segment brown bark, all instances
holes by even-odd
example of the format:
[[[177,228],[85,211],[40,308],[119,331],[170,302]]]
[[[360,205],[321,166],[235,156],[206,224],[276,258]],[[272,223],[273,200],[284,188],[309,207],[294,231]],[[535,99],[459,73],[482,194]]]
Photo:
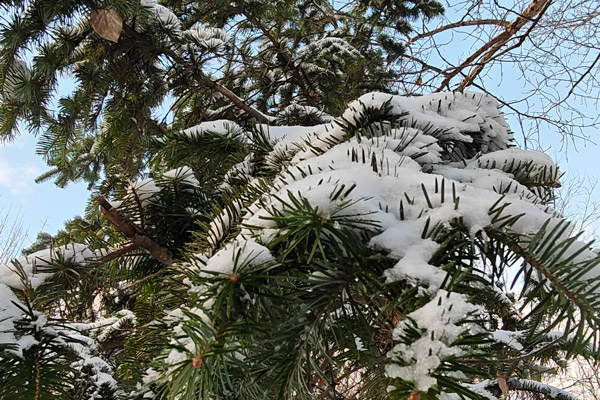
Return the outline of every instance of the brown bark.
[[[139,249],[138,245],[134,244],[129,244],[118,249],[100,258],[100,263],[106,263],[118,258],[119,258],[129,253],[138,249]]]
[[[145,233],[143,230],[124,218],[104,197],[100,196],[98,199],[102,214],[122,233],[131,240],[133,245],[148,252],[151,256],[167,265],[171,265],[173,262],[173,255],[171,251],[157,242]]]
[[[262,123],[270,123],[269,119],[262,113],[254,108],[248,105],[239,97],[229,89],[217,83],[206,77],[203,77],[203,82],[207,87],[220,93],[233,103],[237,107],[243,111],[250,116],[253,117]]]

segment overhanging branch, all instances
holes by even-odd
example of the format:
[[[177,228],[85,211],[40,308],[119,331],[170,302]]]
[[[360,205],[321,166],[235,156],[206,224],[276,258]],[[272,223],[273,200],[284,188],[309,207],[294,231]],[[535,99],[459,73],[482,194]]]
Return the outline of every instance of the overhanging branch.
[[[489,229],[487,229],[486,234],[490,237],[504,244],[509,249],[524,260],[533,268],[541,274],[545,278],[573,304],[577,307],[583,316],[593,320],[597,323],[600,323],[588,304],[577,296],[569,287],[565,285],[561,279],[553,274],[545,268],[539,260],[526,249],[506,234]]]
[[[138,249],[138,246],[134,244],[130,244],[122,247],[112,252],[107,254],[99,259],[100,264],[101,263],[107,263],[113,260],[121,257],[129,253]]]
[[[238,108],[248,115],[258,120],[259,122],[267,124],[271,122],[267,116],[251,106],[247,104],[238,96],[229,89],[214,81],[201,73],[195,75],[201,82],[209,88],[219,93],[229,100]],[[164,55],[168,57],[177,65],[183,65],[187,63],[187,60],[175,51],[170,48],[163,48],[162,51]],[[126,24],[123,27],[126,33],[137,38],[141,38],[141,34],[131,27]]]

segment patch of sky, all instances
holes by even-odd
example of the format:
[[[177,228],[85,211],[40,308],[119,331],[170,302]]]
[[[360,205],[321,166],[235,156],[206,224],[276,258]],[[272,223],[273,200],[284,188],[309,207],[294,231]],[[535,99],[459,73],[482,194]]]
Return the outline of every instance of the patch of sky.
[[[600,175],[599,170],[597,129],[592,127],[576,130],[574,135],[564,135],[556,126],[543,122],[543,118],[536,121],[532,118],[521,118],[505,106],[502,108],[509,126],[515,132],[515,140],[520,148],[542,151],[551,156],[563,174],[561,181],[562,186],[558,191],[557,209],[576,222],[589,238],[600,231],[600,190],[597,185]],[[476,82],[519,109],[528,109],[532,115],[536,115],[547,103],[550,97],[558,102],[566,96],[573,82],[567,80],[547,88],[546,97],[540,96],[525,78],[535,72],[521,69],[515,62],[499,62],[480,76]],[[429,65],[457,65],[485,43],[484,39],[479,37],[474,26],[466,26],[459,29],[451,29],[435,35],[435,51],[430,52]],[[437,18],[430,21],[430,29],[461,19],[468,3],[464,2],[456,3],[448,1],[444,3],[446,11],[444,21]],[[598,115],[597,104],[581,100],[574,104],[588,120],[575,115],[571,115],[572,123],[588,124],[596,119]],[[570,53],[560,61],[577,67],[596,55],[589,52],[573,52],[560,47],[556,49],[557,56],[562,57],[561,52]],[[569,119],[567,115],[562,115],[558,106],[548,112],[550,118]],[[533,41],[524,41],[520,48],[520,54],[527,54],[532,51]],[[508,19],[514,19],[514,13],[509,13]],[[507,2],[505,10],[509,10],[511,6]],[[475,86],[468,90],[479,91]],[[552,71],[555,75],[559,71]],[[560,67],[558,62],[556,68]]]
[[[22,246],[26,247],[34,241],[38,232],[44,231],[53,234],[63,227],[65,221],[83,214],[89,194],[86,184],[81,182],[72,183],[63,189],[59,188],[51,181],[36,183],[35,179],[48,169],[41,156],[36,154],[37,138],[24,127],[20,125],[18,135],[14,141],[3,144],[0,148],[0,205],[2,210],[11,210],[11,220],[20,220],[27,236]],[[62,76],[58,82],[58,95],[65,96],[72,92],[75,83],[67,76]],[[26,55],[25,60],[31,60],[31,55]]]

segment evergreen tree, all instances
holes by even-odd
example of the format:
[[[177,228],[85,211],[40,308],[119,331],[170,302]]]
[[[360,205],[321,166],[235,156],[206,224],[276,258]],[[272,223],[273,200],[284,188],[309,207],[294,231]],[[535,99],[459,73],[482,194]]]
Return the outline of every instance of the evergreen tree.
[[[401,35],[409,33],[411,20],[438,15],[443,7],[435,0],[390,2],[370,1],[351,2],[336,9],[327,1],[173,1],[158,4],[150,0],[119,0],[106,2],[52,1],[20,2],[2,1],[8,17],[1,30],[0,77],[3,99],[0,111],[0,133],[6,140],[15,137],[20,120],[31,130],[41,132],[38,151],[53,168],[39,180],[54,178],[61,187],[71,180],[83,179],[93,184],[102,177],[108,180],[105,191],[115,185],[114,177],[135,178],[139,171],[147,169],[149,141],[205,120],[228,118],[242,123],[252,119],[262,123],[274,121],[275,116],[292,118],[295,122],[316,121],[330,113],[339,114],[348,102],[371,90],[393,91],[393,82],[398,76],[389,65],[402,54]],[[75,89],[69,96],[59,95],[56,113],[52,102],[61,73],[75,77]],[[175,120],[174,126],[167,125],[155,113],[160,106],[170,107]]]
[[[14,135],[19,121],[40,134],[39,149],[52,169],[40,179],[55,178],[59,185],[84,178],[94,190],[86,216],[69,222],[55,237],[44,236],[28,255],[0,269],[0,399],[461,399],[499,399],[510,391],[529,392],[555,399],[575,398],[542,382],[575,355],[592,359],[598,356],[600,257],[552,207],[560,173],[546,154],[518,149],[494,99],[472,92],[440,93],[408,99],[394,94],[394,60],[402,55],[401,37],[413,20],[443,11],[435,1],[359,1],[335,7],[320,1],[117,2],[3,2],[14,15],[3,25],[0,76],[2,84],[1,127],[6,139]],[[72,95],[58,99],[59,110],[52,111],[52,97],[60,72],[71,72],[78,82]],[[157,117],[156,108],[169,104],[174,118],[168,124]]]

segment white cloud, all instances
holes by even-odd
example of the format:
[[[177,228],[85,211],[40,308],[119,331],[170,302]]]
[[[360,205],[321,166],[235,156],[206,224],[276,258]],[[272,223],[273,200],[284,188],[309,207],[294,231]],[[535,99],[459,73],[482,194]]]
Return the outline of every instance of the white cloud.
[[[21,195],[33,193],[35,184],[34,179],[41,174],[40,169],[31,163],[28,163],[20,165],[11,165],[4,160],[0,160],[0,185],[5,187],[14,195]]]

